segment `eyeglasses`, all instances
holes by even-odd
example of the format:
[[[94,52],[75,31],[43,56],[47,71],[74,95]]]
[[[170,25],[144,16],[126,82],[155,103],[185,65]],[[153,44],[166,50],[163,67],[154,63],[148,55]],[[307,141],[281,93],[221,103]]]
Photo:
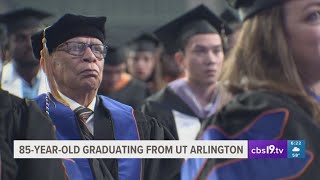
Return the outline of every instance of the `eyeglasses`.
[[[86,51],[87,47],[89,47],[96,58],[101,59],[102,59],[106,56],[108,48],[108,46],[101,44],[89,44],[81,42],[67,42],[60,44],[56,49],[56,51],[65,51],[65,52],[74,56],[79,56],[79,57],[83,56],[85,51]]]

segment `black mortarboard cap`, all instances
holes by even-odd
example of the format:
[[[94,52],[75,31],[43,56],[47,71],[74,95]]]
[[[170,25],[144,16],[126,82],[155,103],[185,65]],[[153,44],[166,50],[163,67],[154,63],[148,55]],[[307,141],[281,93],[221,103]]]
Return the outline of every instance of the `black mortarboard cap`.
[[[134,51],[144,51],[153,52],[157,50],[161,45],[161,44],[160,40],[156,37],[156,35],[152,33],[145,32],[141,34],[128,43],[130,49]]]
[[[46,43],[49,53],[51,53],[57,46],[70,39],[76,37],[93,37],[99,39],[103,43],[105,43],[105,27],[106,17],[91,17],[79,15],[70,14],[66,14],[51,26],[45,29],[45,33]],[[42,42],[43,34],[43,30],[31,36],[34,56],[38,59],[40,59],[40,52],[43,46]]]
[[[244,20],[248,18],[265,9],[267,9],[284,2],[284,0],[226,0],[232,8],[239,9],[239,13],[242,20]]]
[[[21,8],[23,9],[14,10],[0,15],[0,22],[6,25],[8,33],[13,33],[19,30],[26,28],[39,26],[42,19],[52,16],[48,13],[43,11],[30,8]]]
[[[231,9],[227,9],[221,13],[220,17],[225,21],[228,23],[233,23],[233,22],[237,23],[240,22],[240,19],[238,15],[230,10]]]
[[[125,63],[124,57],[121,53],[120,49],[118,48],[116,48],[111,46],[111,48],[110,45],[108,48],[108,52],[105,58],[104,64],[108,65],[115,66]]]
[[[230,33],[231,31],[218,16],[214,14],[211,10],[204,5],[200,5],[168,23],[155,31],[156,36],[158,37],[163,44],[165,49],[167,53],[172,54],[176,52],[182,48],[182,42],[191,37],[197,34],[216,33],[222,33],[222,30],[225,30],[225,33]]]
[[[229,10],[231,9],[227,9],[220,14],[221,19],[222,19],[226,22],[228,26],[233,32],[238,29],[239,25],[240,23],[241,25],[241,21],[239,16],[236,12]]]

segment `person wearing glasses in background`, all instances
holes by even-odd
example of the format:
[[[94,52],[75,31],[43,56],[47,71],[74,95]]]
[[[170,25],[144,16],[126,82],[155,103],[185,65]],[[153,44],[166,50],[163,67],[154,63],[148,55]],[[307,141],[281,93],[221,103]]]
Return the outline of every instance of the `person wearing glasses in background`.
[[[36,58],[40,60],[40,64],[47,76],[51,92],[38,96],[35,100],[42,110],[42,114],[46,117],[46,121],[41,121],[41,117],[28,119],[22,122],[2,121],[5,126],[1,130],[9,129],[10,131],[2,134],[14,134],[18,129],[12,128],[17,124],[21,124],[23,132],[19,139],[35,140],[40,139],[75,140],[168,140],[173,139],[172,135],[155,120],[147,117],[128,106],[103,96],[96,96],[102,77],[104,58],[107,52],[107,46],[105,46],[105,27],[106,17],[91,17],[69,14],[64,14],[57,22],[32,36],[33,51]],[[121,180],[132,179],[179,179],[181,160],[169,159],[66,159],[57,160],[52,166],[57,171],[46,175],[42,173],[42,169],[48,168],[45,162],[36,172],[34,172],[32,160],[25,159],[17,160],[7,155],[6,169],[2,173],[13,179],[49,179],[94,180],[117,179]],[[15,136],[8,140],[7,136],[2,139],[9,141],[7,145],[2,143],[2,148],[10,149]]]

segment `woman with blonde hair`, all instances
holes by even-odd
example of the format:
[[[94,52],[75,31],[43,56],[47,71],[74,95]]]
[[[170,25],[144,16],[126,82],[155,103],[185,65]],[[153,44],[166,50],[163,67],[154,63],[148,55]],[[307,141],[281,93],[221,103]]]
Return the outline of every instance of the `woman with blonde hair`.
[[[284,154],[277,154],[283,159],[270,159],[276,155],[264,154],[267,159],[251,159],[250,157],[259,157],[250,150],[250,141],[249,142],[249,159],[232,160],[228,159],[221,160],[213,159],[193,159],[187,160],[182,169],[182,179],[246,179],[320,179],[320,154],[319,139],[320,135],[320,126],[319,106],[316,100],[316,95],[312,88],[320,79],[320,52],[319,48],[320,42],[320,0],[228,0],[229,4],[240,10],[243,22],[235,47],[231,51],[225,62],[221,82],[230,98],[225,99],[220,111],[206,122],[199,134],[198,139],[207,140],[305,140],[305,151],[298,155],[293,153],[293,147],[285,143]],[[294,141],[293,145],[300,145],[303,150],[303,141]]]

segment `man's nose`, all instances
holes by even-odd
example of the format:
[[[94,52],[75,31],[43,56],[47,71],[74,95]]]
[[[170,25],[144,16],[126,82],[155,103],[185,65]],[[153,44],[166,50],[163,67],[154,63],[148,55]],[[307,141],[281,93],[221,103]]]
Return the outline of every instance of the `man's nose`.
[[[83,56],[83,60],[88,62],[92,62],[97,60],[96,56],[95,56],[90,47],[87,47],[84,52]]]
[[[206,64],[216,64],[220,62],[221,60],[221,58],[223,59],[223,54],[222,57],[220,55],[219,53],[215,53],[211,51],[209,51],[206,59]]]

